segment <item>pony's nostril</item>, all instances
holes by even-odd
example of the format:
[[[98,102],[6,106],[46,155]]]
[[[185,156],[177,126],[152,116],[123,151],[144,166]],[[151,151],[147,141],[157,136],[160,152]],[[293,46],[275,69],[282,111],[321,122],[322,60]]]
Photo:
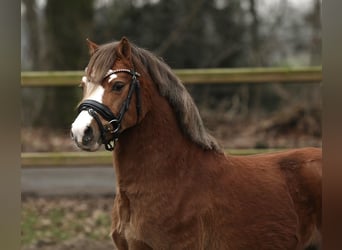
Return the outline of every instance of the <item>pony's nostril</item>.
[[[72,139],[74,139],[74,135],[72,131],[70,131],[70,135]]]
[[[86,127],[88,128],[84,131],[84,135],[82,139],[82,143],[85,145],[89,144],[93,139],[94,138],[93,133],[93,131],[91,127]]]

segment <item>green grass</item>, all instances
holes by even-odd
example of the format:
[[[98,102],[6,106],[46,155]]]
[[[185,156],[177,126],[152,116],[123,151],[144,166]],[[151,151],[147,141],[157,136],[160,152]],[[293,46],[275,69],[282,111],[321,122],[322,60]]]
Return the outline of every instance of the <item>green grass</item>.
[[[22,211],[21,218],[21,244],[24,245],[31,243],[32,243],[38,238],[37,231],[35,228],[38,224],[39,218],[38,214],[34,211],[30,211],[30,209],[26,210],[28,211]]]

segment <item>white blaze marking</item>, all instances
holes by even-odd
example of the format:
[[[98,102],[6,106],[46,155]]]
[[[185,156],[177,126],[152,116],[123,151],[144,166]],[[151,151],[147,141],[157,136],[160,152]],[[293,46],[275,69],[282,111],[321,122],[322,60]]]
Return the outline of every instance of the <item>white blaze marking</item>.
[[[113,75],[112,73],[109,77],[109,82],[112,82],[116,77],[117,79],[117,75],[113,73]]]
[[[71,130],[75,139],[80,143],[82,142],[83,135],[85,130],[90,124],[93,118],[86,110],[82,110],[79,114],[73,123],[72,126]],[[104,92],[104,88],[100,85],[95,85],[95,84],[88,81],[87,77],[83,76],[82,80],[86,85],[87,92],[91,90],[91,94],[87,97],[84,99],[94,100],[98,102],[102,103],[102,99]]]

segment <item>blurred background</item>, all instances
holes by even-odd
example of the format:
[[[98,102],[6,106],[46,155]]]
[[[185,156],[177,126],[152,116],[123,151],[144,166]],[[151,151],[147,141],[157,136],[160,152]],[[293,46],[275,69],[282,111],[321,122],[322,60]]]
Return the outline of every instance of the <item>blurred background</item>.
[[[173,69],[278,67],[295,68],[321,66],[321,0],[121,0],[75,0],[71,1],[51,0],[21,0],[21,71],[63,71],[83,70],[87,64],[89,57],[85,39],[89,38],[99,44],[118,40],[124,35],[137,45],[153,52],[164,59]],[[186,84],[187,88],[196,102],[206,126],[224,147],[229,149],[268,148],[285,148],[309,146],[321,146],[321,94],[320,83],[305,84],[299,81],[294,83],[267,82],[259,84]],[[110,226],[110,210],[114,194],[114,172],[110,168],[76,168],[61,172],[60,168],[24,168],[22,172],[22,249],[112,249],[108,235]],[[79,151],[69,137],[69,128],[76,115],[75,108],[81,96],[81,89],[76,86],[22,88],[21,136],[22,140],[21,148],[23,153]]]

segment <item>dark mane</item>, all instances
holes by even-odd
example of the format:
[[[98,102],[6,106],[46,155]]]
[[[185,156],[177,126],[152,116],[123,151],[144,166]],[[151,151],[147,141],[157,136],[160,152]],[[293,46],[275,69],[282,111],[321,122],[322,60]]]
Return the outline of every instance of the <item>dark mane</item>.
[[[137,65],[140,61],[146,68],[148,73],[155,84],[156,84],[160,94],[166,98],[172,107],[176,115],[181,128],[185,134],[189,136],[190,139],[205,149],[212,149],[218,151],[222,151],[215,139],[207,132],[199,113],[199,112],[190,95],[178,77],[173,72],[169,66],[150,52],[131,44],[132,50],[133,63]],[[116,59],[115,48],[119,42],[114,42],[100,46],[91,58],[88,65],[87,74],[89,78],[94,82],[101,82],[107,72],[113,65]]]

